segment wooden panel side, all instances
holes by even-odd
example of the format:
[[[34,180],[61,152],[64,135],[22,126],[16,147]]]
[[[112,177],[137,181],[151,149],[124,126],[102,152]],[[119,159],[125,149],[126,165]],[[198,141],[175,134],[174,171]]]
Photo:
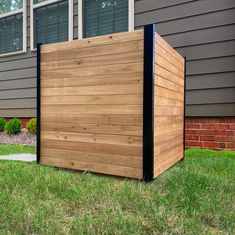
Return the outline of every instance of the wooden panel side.
[[[134,178],[143,179],[142,139],[143,119],[143,29],[130,33],[123,33],[57,44],[42,46],[41,80],[41,163],[54,166]]]
[[[184,118],[184,59],[162,38],[156,33],[155,42],[155,63],[154,102],[154,178],[173,165],[178,161],[183,158],[183,154],[184,148],[183,144]]]

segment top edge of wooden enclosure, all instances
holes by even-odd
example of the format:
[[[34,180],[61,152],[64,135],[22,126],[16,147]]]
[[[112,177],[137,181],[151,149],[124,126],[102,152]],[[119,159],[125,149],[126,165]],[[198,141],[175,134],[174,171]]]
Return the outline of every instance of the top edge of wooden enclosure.
[[[41,47],[41,53],[53,52],[57,51],[66,50],[70,50],[83,47],[94,46],[104,44],[114,43],[119,42],[123,42],[139,40],[143,40],[144,38],[144,31],[145,30],[141,29],[140,30],[136,30],[131,32],[127,32],[117,33],[99,36],[81,39],[79,39],[71,41],[62,42],[53,44],[43,45]]]

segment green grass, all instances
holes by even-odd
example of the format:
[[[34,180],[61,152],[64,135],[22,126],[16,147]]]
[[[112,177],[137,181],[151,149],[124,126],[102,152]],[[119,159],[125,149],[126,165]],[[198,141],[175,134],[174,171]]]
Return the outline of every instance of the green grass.
[[[0,234],[135,234],[235,234],[234,222],[235,218],[235,152],[219,152],[203,150],[188,150],[185,160],[179,163],[163,174],[151,183],[145,184],[138,181],[86,174],[64,170],[60,170],[31,163],[0,161]]]
[[[28,146],[20,145],[16,145],[4,144],[0,144],[0,155],[17,154],[25,153],[34,154],[36,153],[36,149],[37,148]]]

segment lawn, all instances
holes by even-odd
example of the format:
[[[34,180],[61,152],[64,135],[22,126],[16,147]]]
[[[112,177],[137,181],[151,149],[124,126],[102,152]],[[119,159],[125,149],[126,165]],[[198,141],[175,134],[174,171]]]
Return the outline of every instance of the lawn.
[[[36,149],[37,148],[28,146],[20,145],[16,145],[4,144],[0,144],[0,155],[17,154],[26,153],[30,154],[34,154],[36,153]]]
[[[135,234],[235,234],[234,222],[235,218],[235,152],[219,152],[203,150],[188,150],[184,161],[179,163],[163,174],[151,183],[143,183],[139,181],[87,174],[64,170],[60,170],[31,163],[0,161],[0,234]]]

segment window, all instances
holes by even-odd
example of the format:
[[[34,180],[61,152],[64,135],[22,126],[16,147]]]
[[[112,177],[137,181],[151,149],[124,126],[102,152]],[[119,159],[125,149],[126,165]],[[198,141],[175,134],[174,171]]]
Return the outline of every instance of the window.
[[[26,2],[22,0],[1,0],[0,11],[0,56],[2,56],[14,54],[19,53],[26,52]]]
[[[36,48],[36,44],[39,43],[47,44],[66,41],[69,40],[73,40],[73,7],[72,0],[31,0],[31,16],[33,16],[31,19],[31,49]]]
[[[113,33],[117,32],[130,31],[134,30],[134,0],[79,0],[79,38],[96,36],[101,35]]]

